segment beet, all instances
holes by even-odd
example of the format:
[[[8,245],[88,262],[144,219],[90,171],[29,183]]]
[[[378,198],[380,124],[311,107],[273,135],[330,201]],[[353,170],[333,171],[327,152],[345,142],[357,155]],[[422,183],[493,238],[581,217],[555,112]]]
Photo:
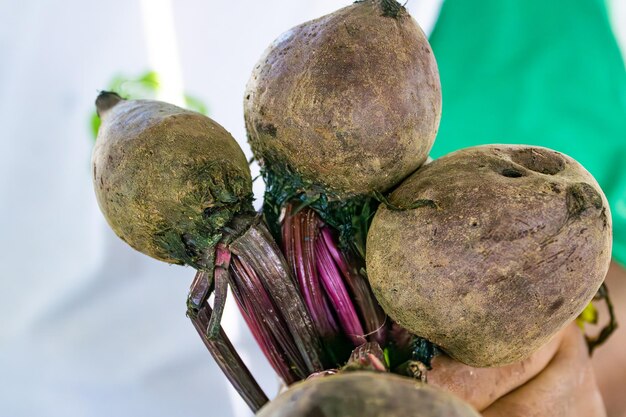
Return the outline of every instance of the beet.
[[[216,245],[223,234],[223,229],[237,213],[254,213],[252,205],[252,181],[245,156],[232,136],[221,126],[207,117],[195,112],[185,110],[170,104],[151,100],[123,100],[114,94],[104,94],[99,97],[99,114],[102,121],[92,158],[94,186],[98,202],[105,217],[116,234],[131,246],[149,256],[169,263],[186,264],[198,267],[206,266],[205,252]]]
[[[198,270],[187,299],[187,314],[216,362],[252,410],[256,411],[266,402],[267,398],[221,329],[220,323],[229,285],[245,320],[268,360],[286,384],[291,384],[323,369],[321,343],[284,258],[267,228],[252,207],[252,183],[247,161],[237,143],[225,129],[204,115],[152,100],[125,100],[115,93],[103,92],[97,97],[96,106],[102,121],[93,155],[93,176],[97,199],[104,215],[116,234],[134,248],[161,261],[190,265]],[[215,294],[212,307],[209,303],[210,294]]]
[[[413,379],[380,372],[365,372],[361,371],[329,376],[313,378],[295,385],[264,407],[256,416],[261,417],[322,417],[403,417],[407,416],[422,417],[479,417],[478,413],[460,399],[439,389],[424,384]]]
[[[246,89],[244,104],[246,125],[252,150],[266,169],[297,176],[311,187],[318,186],[328,195],[343,197],[385,191],[415,170],[425,161],[434,141],[441,113],[441,95],[438,71],[432,51],[424,34],[405,9],[393,0],[364,0],[293,28],[276,39],[265,52],[254,69]]]
[[[386,338],[391,324],[375,301],[363,270],[367,230],[381,193],[407,176],[425,161],[433,143],[440,119],[441,95],[437,65],[426,37],[404,7],[394,0],[364,0],[293,28],[271,44],[254,68],[245,92],[244,113],[249,142],[260,165],[266,187],[263,212],[272,233],[283,249],[317,329],[330,353],[332,367],[343,365],[351,349],[366,341],[375,341],[386,347],[391,341]]]
[[[603,281],[609,266],[611,254],[611,220],[608,203],[597,182],[582,166],[570,157],[546,148],[526,146],[492,145],[465,149],[452,153],[424,166],[395,189],[389,198],[390,207],[380,206],[369,229],[367,260],[368,276],[377,299],[387,314],[412,332],[440,346],[453,358],[473,366],[499,366],[522,360],[543,345],[557,332],[576,317],[591,300]]]

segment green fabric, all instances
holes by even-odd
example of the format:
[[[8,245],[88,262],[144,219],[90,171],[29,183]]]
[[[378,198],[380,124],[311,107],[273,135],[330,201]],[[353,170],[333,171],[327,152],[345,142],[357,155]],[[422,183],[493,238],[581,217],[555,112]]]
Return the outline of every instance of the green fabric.
[[[439,65],[443,95],[443,109],[440,129],[432,153],[434,158],[460,148],[487,143],[512,143],[542,145],[565,153],[580,161],[598,180],[610,202],[614,227],[613,257],[626,265],[626,71],[618,46],[611,30],[605,5],[602,0],[570,0],[566,2],[546,0],[446,0],[430,40]]]

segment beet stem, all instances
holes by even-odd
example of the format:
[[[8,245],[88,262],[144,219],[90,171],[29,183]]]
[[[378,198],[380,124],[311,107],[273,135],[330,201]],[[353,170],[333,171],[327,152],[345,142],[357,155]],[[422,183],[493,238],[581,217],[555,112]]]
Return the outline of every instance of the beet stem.
[[[404,9],[403,5],[399,4],[396,0],[380,0],[381,8],[383,12],[383,16],[391,17],[396,19]]]
[[[289,272],[289,267],[266,227],[262,222],[254,222],[249,229],[230,244],[231,251],[241,260],[243,265],[248,265],[258,278],[276,306],[276,311],[280,311],[284,318],[285,323],[298,350],[305,363],[307,373],[309,374],[323,369],[322,356],[323,352],[321,343],[310,316]]]
[[[211,271],[198,270],[190,287],[187,302],[187,316],[194,316],[209,296],[213,282],[213,275]]]
[[[96,109],[98,116],[101,117],[109,110],[120,102],[124,100],[121,96],[114,92],[102,91],[98,96],[95,101]]]
[[[384,312],[377,302],[367,281],[352,265],[355,262],[349,262],[344,254],[338,249],[338,245],[331,232],[328,226],[321,227],[321,238],[335,263],[341,272],[345,281],[350,289],[355,304],[358,309],[366,331],[369,336],[382,346],[384,346],[386,341],[386,327],[385,329],[386,316]]]
[[[355,346],[362,344],[365,340],[364,332],[354,306],[346,288],[345,287],[339,271],[322,239],[318,239],[315,244],[315,249],[317,265],[320,279],[338,316],[339,321],[345,333]]]
[[[585,335],[588,348],[590,356],[597,347],[603,344],[608,339],[618,326],[614,309],[611,299],[610,300],[608,289],[605,282],[603,282],[593,300],[605,300],[609,315],[609,322],[600,332],[596,337],[586,336]]]
[[[380,346],[375,342],[367,342],[357,347],[353,350],[347,363],[342,370],[348,370],[352,371],[361,370],[372,370],[382,372],[387,372],[388,370],[384,353]]]
[[[309,308],[320,333],[322,337],[329,340],[337,337],[340,333],[339,326],[331,312],[333,311],[329,304],[330,300],[325,297],[316,260],[315,242],[317,238],[319,223],[319,219],[311,209],[306,210],[294,215],[296,222],[299,226],[296,237],[296,244],[297,252],[299,252],[298,263],[299,272],[305,289],[308,289],[310,297],[305,299]]]
[[[298,349],[295,343],[284,318],[267,291],[259,277],[250,265],[243,259],[236,258],[238,270],[240,270],[241,285],[242,293],[247,302],[252,306],[252,312],[258,319],[257,321],[268,328],[278,347],[282,348],[290,362],[290,367],[303,378],[307,375],[307,366]]]
[[[272,316],[276,309],[262,285],[250,286],[252,282],[260,284],[258,279],[254,279],[236,256],[231,265],[232,272],[231,277],[231,289],[243,317],[257,342],[274,369],[287,385],[306,377],[306,369],[293,342],[282,317],[280,317],[281,322],[276,326],[272,321]],[[292,360],[290,360],[286,351],[291,351]],[[297,359],[293,360],[294,351]],[[269,315],[269,321],[265,316]]]
[[[213,312],[207,328],[207,337],[210,339],[214,339],[219,333],[221,320],[223,313],[227,296],[229,277],[228,267],[229,267],[231,255],[229,251],[221,244],[219,244],[216,249],[216,257],[214,269],[214,277],[213,281],[215,286],[214,293],[214,303]]]
[[[206,331],[213,311],[206,301],[195,314],[189,317],[198,333],[217,364],[236,390],[255,414],[264,404],[268,402],[268,398],[262,390],[238,354],[222,329],[221,329],[216,338],[212,340],[206,337]]]

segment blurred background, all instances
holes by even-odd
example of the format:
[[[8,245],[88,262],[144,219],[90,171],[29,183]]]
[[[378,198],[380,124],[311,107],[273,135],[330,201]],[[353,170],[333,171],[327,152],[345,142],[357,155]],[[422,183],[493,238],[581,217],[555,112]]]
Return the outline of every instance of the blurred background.
[[[135,95],[148,95],[206,112],[234,135],[248,156],[252,156],[245,141],[242,107],[243,92],[252,67],[268,44],[286,29],[351,3],[347,1],[328,0],[290,1],[110,0],[106,2],[0,0],[0,416],[247,416],[251,413],[228,385],[185,316],[187,290],[195,272],[189,268],[169,266],[146,257],[128,247],[110,231],[97,206],[91,184],[90,156],[93,143],[93,102],[99,90],[115,86]],[[266,392],[275,395],[279,384],[232,304],[228,305],[223,321],[224,327]],[[427,34],[433,30],[442,1],[410,0],[406,6]],[[623,52],[626,48],[626,0],[613,0],[608,3],[610,21]],[[258,208],[264,187],[261,180],[254,182]]]

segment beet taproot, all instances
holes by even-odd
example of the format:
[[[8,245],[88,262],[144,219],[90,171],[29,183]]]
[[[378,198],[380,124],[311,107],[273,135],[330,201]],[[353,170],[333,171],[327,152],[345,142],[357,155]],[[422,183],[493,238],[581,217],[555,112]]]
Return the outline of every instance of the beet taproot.
[[[607,200],[593,176],[571,157],[549,149],[527,146],[490,145],[470,148],[452,153],[424,166],[398,186],[389,196],[389,207],[380,206],[369,229],[367,260],[368,276],[377,299],[388,315],[412,332],[440,346],[453,358],[472,366],[497,366],[511,363],[529,356],[581,312],[601,286],[609,266],[611,254],[611,219]]]
[[[389,373],[360,371],[313,378],[295,385],[260,410],[257,417],[301,417],[305,416],[344,417],[404,417],[408,416],[421,417],[480,417],[472,407],[453,395],[410,378],[397,376]]]
[[[206,116],[167,103],[151,100],[123,100],[115,94],[105,93],[99,96],[97,105],[102,122],[92,157],[94,187],[99,205],[108,222],[117,235],[134,248],[151,257],[170,263],[204,266],[203,253],[214,247],[223,235],[223,229],[237,213],[246,212],[253,213],[251,177],[245,156],[233,137],[221,126]]]
[[[293,28],[283,34],[269,46],[254,69],[246,89],[244,103],[245,121],[251,147],[266,169],[296,175],[311,187],[317,186],[329,195],[340,198],[383,191],[397,183],[416,169],[425,161],[431,148],[438,128],[441,110],[441,90],[436,62],[426,37],[407,11],[394,0],[364,0]]]

